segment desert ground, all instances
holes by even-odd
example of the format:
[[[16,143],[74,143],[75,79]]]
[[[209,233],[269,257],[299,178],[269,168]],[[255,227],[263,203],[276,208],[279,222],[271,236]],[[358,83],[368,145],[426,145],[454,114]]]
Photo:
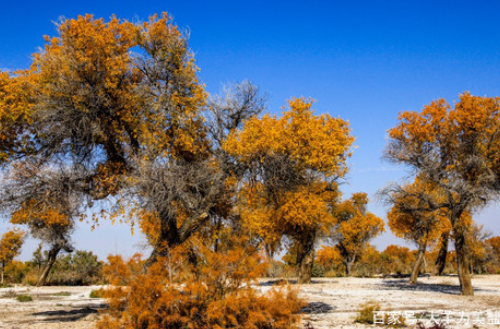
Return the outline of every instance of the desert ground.
[[[411,286],[406,283],[407,279],[393,278],[316,278],[311,285],[294,285],[300,292],[300,296],[310,304],[304,310],[304,327],[317,329],[338,328],[370,328],[375,326],[353,323],[362,304],[369,302],[376,302],[380,305],[381,313],[377,313],[377,322],[385,317],[386,323],[398,318],[401,313],[406,319],[406,327],[413,328],[417,319],[428,327],[433,319],[449,324],[447,328],[500,328],[500,276],[491,275],[487,276],[476,276],[472,279],[475,290],[475,297],[459,296],[458,278],[454,276],[434,277],[424,277],[419,279],[419,284]],[[88,297],[91,291],[100,288],[95,286],[79,287],[29,287],[16,286],[0,289],[0,328],[16,329],[27,328],[33,329],[64,328],[84,329],[92,328],[99,317],[99,312],[106,307],[105,300]],[[273,286],[274,280],[262,280],[260,289],[265,292]],[[20,294],[31,295],[34,301],[20,302],[15,297]]]

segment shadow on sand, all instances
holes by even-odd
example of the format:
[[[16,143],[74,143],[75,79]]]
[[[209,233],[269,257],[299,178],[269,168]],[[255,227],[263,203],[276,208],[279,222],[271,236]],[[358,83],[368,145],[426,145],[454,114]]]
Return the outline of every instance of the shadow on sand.
[[[78,321],[86,317],[90,314],[96,314],[102,309],[104,309],[108,306],[105,304],[94,304],[90,308],[89,306],[81,307],[73,307],[73,310],[61,310],[40,312],[32,313],[33,316],[40,317],[45,317],[37,321],[50,322],[71,322]]]
[[[416,291],[435,292],[453,295],[460,295],[460,288],[459,284],[448,284],[428,283],[423,280],[418,281],[417,284],[409,284],[407,279],[391,279],[389,280],[384,280],[381,285],[381,289],[393,290],[412,291]],[[493,292],[495,291],[484,289],[474,288],[474,292],[483,292],[488,291]]]

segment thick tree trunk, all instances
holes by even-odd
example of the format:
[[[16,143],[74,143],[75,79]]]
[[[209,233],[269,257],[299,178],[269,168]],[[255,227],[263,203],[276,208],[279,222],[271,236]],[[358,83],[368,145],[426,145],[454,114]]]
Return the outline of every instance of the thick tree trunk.
[[[298,282],[300,284],[307,284],[311,283],[313,265],[314,261],[314,249],[310,249],[303,257],[302,260],[299,265]]]
[[[146,261],[143,266],[142,272],[146,273],[150,266],[157,262],[159,257],[163,257],[168,255],[168,248],[176,246],[181,243],[179,233],[175,219],[172,219],[166,216],[160,216],[160,233],[152,252]]]
[[[352,275],[352,268],[355,262],[356,258],[356,256],[352,257],[346,257],[345,262],[345,271],[346,277],[348,277]]]
[[[418,276],[420,272],[420,269],[424,261],[425,257],[426,247],[426,243],[422,243],[419,247],[417,258],[415,262],[409,282],[411,284],[416,284],[418,279]]]
[[[435,263],[436,267],[435,274],[439,276],[441,276],[445,268],[448,251],[449,232],[446,232],[441,234],[440,241],[440,249]]]
[[[143,273],[146,273],[149,267],[155,263],[158,259],[160,257],[168,255],[168,249],[179,245],[184,242],[208,219],[208,215],[205,212],[199,215],[190,218],[179,228],[177,228],[177,223],[175,219],[170,218],[167,216],[160,216],[160,235],[152,252],[144,264],[142,269]]]
[[[55,247],[54,247],[49,251],[48,256],[47,263],[37,283],[37,287],[45,285],[51,269],[56,260],[58,254],[62,248],[58,246],[57,246]]]
[[[314,250],[315,234],[310,234],[299,248],[297,256],[298,276],[298,284],[308,284],[311,282],[313,265],[314,263]]]
[[[142,271],[144,275],[145,274],[149,268],[151,266],[155,263],[156,263],[159,257],[162,257],[167,256],[168,252],[168,248],[166,247],[164,243],[159,242],[154,246],[153,250],[148,258],[143,265]]]
[[[461,291],[461,295],[472,296],[474,295],[474,292],[471,281],[471,276],[469,270],[468,262],[465,249],[465,237],[462,231],[459,232],[455,231],[455,246],[457,261],[458,273],[460,284]]]

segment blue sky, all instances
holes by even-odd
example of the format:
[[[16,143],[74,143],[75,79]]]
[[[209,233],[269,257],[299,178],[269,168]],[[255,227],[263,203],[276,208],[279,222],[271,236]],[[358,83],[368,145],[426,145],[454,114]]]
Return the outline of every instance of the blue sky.
[[[398,180],[407,175],[403,169],[383,162],[381,156],[386,140],[386,131],[396,124],[398,112],[406,110],[418,110],[433,100],[444,97],[452,104],[464,90],[480,96],[500,96],[500,25],[498,21],[500,2],[489,1],[334,1],[125,1],[4,1],[0,14],[0,69],[24,68],[30,64],[30,55],[43,45],[42,35],[56,35],[55,22],[62,16],[69,18],[88,13],[107,18],[113,14],[128,20],[144,20],[153,13],[169,12],[179,26],[191,32],[190,45],[201,70],[199,76],[210,93],[219,92],[223,84],[248,79],[269,95],[268,110],[278,114],[287,99],[299,96],[311,97],[316,100],[314,107],[318,113],[327,113],[349,120],[357,146],[350,161],[350,172],[343,187],[345,195],[358,191],[366,191],[374,200],[374,193],[392,180]],[[141,241],[140,235],[130,237],[128,227],[105,224],[91,234],[87,225],[81,224],[74,236],[77,248],[92,250],[102,258],[117,251],[130,255]],[[496,235],[500,235],[500,222],[497,207],[491,207],[475,217]],[[382,250],[390,243],[403,243],[387,234],[374,242]],[[370,210],[384,218],[386,211],[384,206],[374,201],[370,205]],[[37,243],[31,240],[24,249],[22,259],[29,258]],[[2,232],[7,223],[0,223]]]

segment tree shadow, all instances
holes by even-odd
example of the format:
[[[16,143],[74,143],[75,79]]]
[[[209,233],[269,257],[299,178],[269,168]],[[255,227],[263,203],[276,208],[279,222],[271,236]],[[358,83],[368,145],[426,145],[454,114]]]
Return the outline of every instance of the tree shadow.
[[[99,313],[99,310],[107,308],[107,304],[93,304],[92,307],[87,306],[83,307],[76,307],[72,310],[61,310],[40,312],[32,313],[31,316],[41,317],[45,317],[44,319],[40,319],[37,321],[50,322],[73,322],[78,321],[86,317],[90,314],[95,314]]]
[[[392,290],[415,291],[435,292],[453,295],[460,295],[460,286],[453,284],[447,284],[427,283],[420,281],[415,284],[409,284],[407,280],[397,280],[393,279],[382,282],[382,289]],[[474,288],[474,292],[485,291],[492,291],[489,290]]]
[[[297,279],[272,279],[261,282],[259,282],[259,285],[264,287],[269,286],[278,286],[286,284],[293,285],[297,285]],[[333,280],[335,279],[329,280],[324,280],[326,279],[320,280],[316,280],[312,279],[310,283],[305,285],[325,284],[329,284],[338,283],[338,280]]]
[[[300,313],[311,314],[315,314],[328,313],[337,308],[335,308],[330,305],[323,302],[311,302],[306,306],[305,306],[301,309]]]

